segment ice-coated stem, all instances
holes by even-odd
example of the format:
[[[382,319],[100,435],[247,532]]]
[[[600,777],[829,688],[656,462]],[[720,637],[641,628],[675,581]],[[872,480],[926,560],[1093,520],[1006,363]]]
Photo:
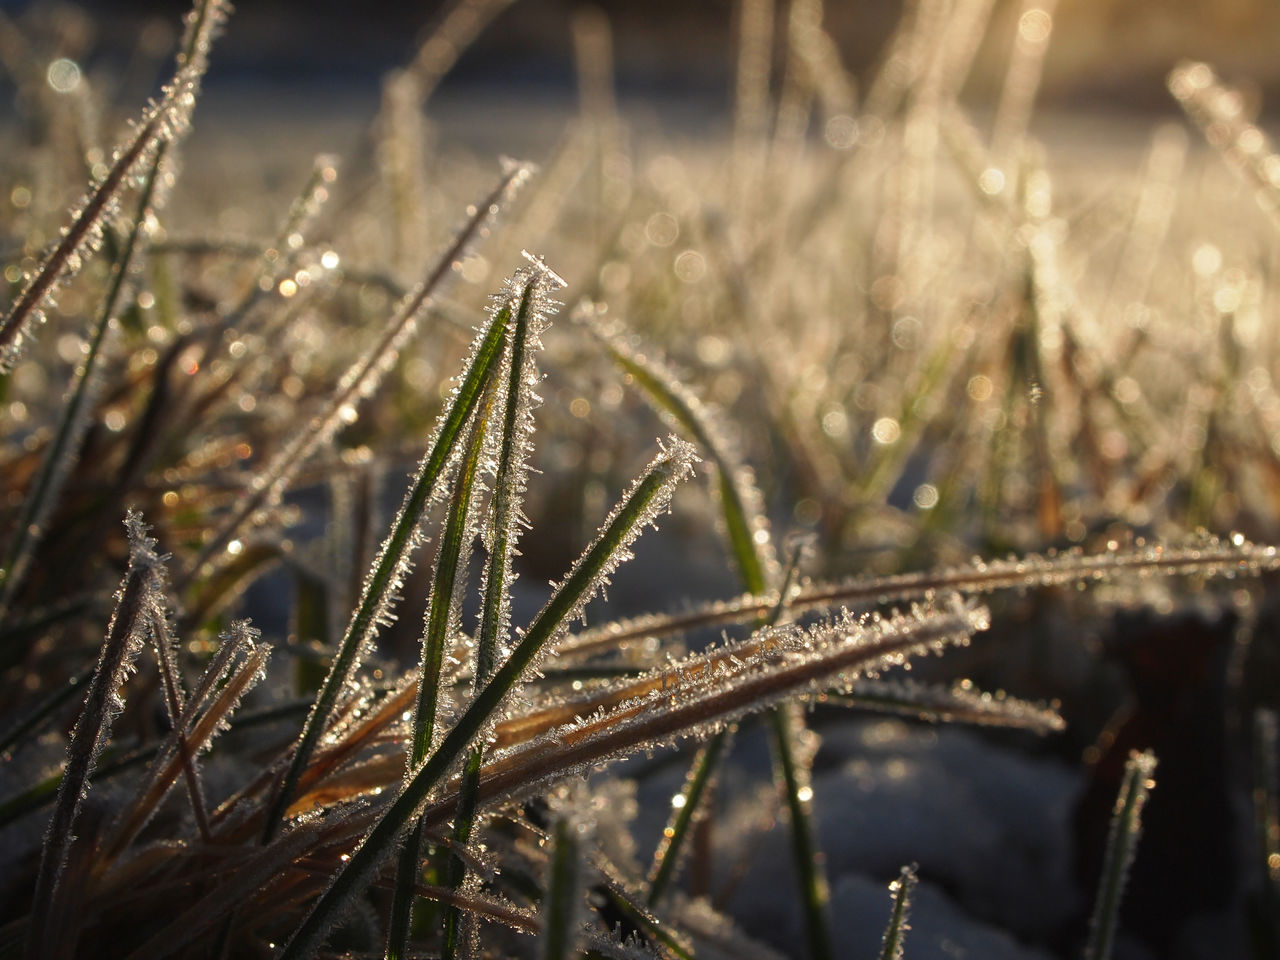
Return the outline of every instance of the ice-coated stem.
[[[1153,778],[1157,763],[1154,753],[1148,750],[1142,753],[1132,752],[1126,763],[1123,779],[1112,816],[1100,886],[1090,925],[1090,931],[1084,954],[1085,960],[1106,960],[1110,958],[1119,915],[1119,908],[1127,878],[1136,850],[1141,830],[1141,814],[1150,791],[1155,785]]]
[[[908,919],[911,903],[911,898],[918,881],[915,865],[908,865],[901,869],[899,877],[890,884],[892,907],[890,918],[883,937],[879,960],[902,960],[904,955],[903,948],[906,933],[909,928]]]

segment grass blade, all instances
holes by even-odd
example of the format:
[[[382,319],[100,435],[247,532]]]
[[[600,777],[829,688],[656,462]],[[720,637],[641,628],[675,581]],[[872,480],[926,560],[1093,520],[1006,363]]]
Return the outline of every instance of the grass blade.
[[[908,919],[912,896],[918,881],[915,865],[902,867],[899,877],[890,884],[892,903],[891,916],[883,937],[880,960],[902,960],[904,955],[903,946],[906,932],[910,929]]]
[[[688,444],[673,437],[609,515],[601,532],[559,585],[506,660],[480,692],[346,862],[286,945],[280,960],[298,960],[317,947],[345,904],[367,887],[386,854],[439,783],[490,722],[493,714],[553,641],[581,611],[611,573],[628,555],[628,548],[643,528],[668,506],[675,486],[689,475],[696,457]],[[450,811],[457,809],[455,797]]]
[[[1060,585],[1110,583],[1121,577],[1194,576],[1209,578],[1251,576],[1280,568],[1280,552],[1276,547],[1254,544],[1237,534],[1227,539],[1205,536],[1170,545],[1139,540],[1134,545],[1110,545],[1103,552],[1087,553],[1080,549],[1004,560],[981,561],[939,570],[804,584],[787,602],[794,614],[844,605],[863,608],[953,591],[972,596],[1007,589],[1025,590]],[[653,636],[748,622],[767,613],[777,602],[777,595],[748,595],[699,607],[679,614],[643,617],[608,624],[600,628],[581,632],[556,647],[559,658],[582,655]]]
[[[636,349],[617,320],[605,326],[590,311],[580,311],[578,316],[602,344],[623,372],[630,376],[648,402],[664,417],[680,427],[702,450],[715,469],[715,487],[720,500],[722,517],[731,552],[747,593],[765,593],[779,574],[763,509],[763,499],[750,473],[734,450],[725,428],[717,422],[717,414],[681,382],[665,361],[651,350]]]
[[[976,725],[1028,730],[1042,735],[1065,730],[1065,721],[1054,708],[1007,696],[1002,691],[992,694],[976,690],[969,681],[961,681],[948,688],[924,684],[909,680],[881,680],[860,681],[851,686],[850,693],[832,696],[826,702],[858,709],[899,715],[937,723],[967,723]]]
[[[805,927],[810,957],[820,960],[834,956],[828,917],[829,889],[823,872],[811,813],[813,792],[810,782],[812,760],[817,748],[817,738],[804,724],[803,713],[798,704],[787,704],[774,709],[768,716],[769,739],[774,752],[774,770],[788,810],[793,858],[805,913]]]
[[[477,524],[476,489],[497,382],[495,377],[486,388],[486,394],[472,420],[464,454],[455,479],[444,531],[440,540],[424,629],[410,745],[404,776],[409,777],[432,747],[446,645],[458,630],[461,572],[465,570]],[[407,955],[411,913],[423,839],[421,826],[413,828],[402,845],[387,936],[386,960],[400,960]],[[517,315],[529,311],[528,290],[520,302]]]
[[[567,960],[579,956],[582,920],[586,898],[584,877],[585,859],[583,844],[591,839],[591,825],[585,821],[576,801],[576,791],[564,790],[552,797],[555,819],[552,830],[553,839],[547,880],[540,912],[541,928],[539,957],[543,960]]]
[[[512,328],[507,383],[505,389],[499,453],[495,473],[489,560],[485,569],[474,675],[477,690],[489,680],[495,667],[499,646],[510,633],[510,590],[516,574],[510,569],[523,519],[521,507],[526,487],[534,432],[533,412],[538,375],[534,348],[541,346],[540,337],[546,326],[541,311],[521,309]],[[463,846],[469,841],[475,818],[475,799],[484,746],[473,749],[465,767],[454,824],[453,839]],[[458,908],[450,905],[445,914],[442,956],[447,960],[456,955],[462,917]],[[449,857],[446,878],[450,887],[457,890],[465,879],[466,866],[457,855]],[[546,270],[528,282],[526,296],[535,283],[547,287],[559,281]]]
[[[686,777],[685,785],[680,795],[679,808],[666,829],[655,851],[648,883],[647,903],[651,907],[656,905],[674,877],[684,839],[695,824],[695,817],[703,811],[702,804],[703,798],[709,791],[718,771],[719,763],[725,752],[731,735],[731,727],[714,734],[698,752]]]
[[[87,694],[84,708],[72,734],[64,773],[41,853],[40,864],[34,888],[33,909],[27,933],[26,957],[37,960],[46,953],[46,947],[56,932],[53,928],[59,883],[73,840],[73,833],[91,773],[109,733],[112,718],[121,709],[118,692],[146,638],[148,608],[153,604],[154,572],[161,562],[139,516],[131,512],[125,520],[130,540],[130,562],[96,670]]]
[[[1156,786],[1153,778],[1157,762],[1155,755],[1150,751],[1139,753],[1135,751],[1130,754],[1112,817],[1100,884],[1090,925],[1090,932],[1084,954],[1086,960],[1109,960],[1118,923],[1120,904],[1129,869],[1134,858],[1141,830],[1141,815],[1149,793]]]

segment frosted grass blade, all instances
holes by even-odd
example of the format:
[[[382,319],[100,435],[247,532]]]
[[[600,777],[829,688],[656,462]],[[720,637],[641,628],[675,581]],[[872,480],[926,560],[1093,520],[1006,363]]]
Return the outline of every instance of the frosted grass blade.
[[[474,675],[477,689],[489,680],[496,665],[499,650],[510,634],[510,589],[517,576],[510,568],[524,519],[521,507],[526,489],[534,433],[533,408],[538,399],[534,391],[539,378],[535,360],[547,324],[542,310],[521,308],[511,329],[510,354],[501,423],[501,437],[495,473],[489,556],[482,586],[482,606],[477,641]],[[484,746],[474,748],[466,763],[454,827],[453,840],[464,845],[469,841],[475,818],[475,795]],[[442,955],[449,960],[456,954],[462,916],[456,907],[446,909]],[[548,287],[562,285],[558,277],[546,270],[526,279],[525,300],[533,293],[545,300]],[[446,870],[449,885],[456,890],[465,878],[465,866],[458,856],[450,856]]]
[[[1112,816],[1101,880],[1090,924],[1089,936],[1084,953],[1085,960],[1109,960],[1117,927],[1119,909],[1129,869],[1134,858],[1141,830],[1141,815],[1150,791],[1156,785],[1153,778],[1157,763],[1155,755],[1150,751],[1139,753],[1135,751],[1130,754]]]
[[[720,761],[724,755],[731,736],[731,728],[727,727],[712,736],[696,755],[686,776],[686,781],[680,795],[682,801],[676,814],[668,825],[654,853],[653,864],[648,880],[647,904],[652,907],[657,904],[669,886],[680,860],[679,854],[686,836],[700,815],[705,815],[702,803],[718,773]]]
[[[899,715],[940,723],[967,723],[976,725],[1028,730],[1042,735],[1065,730],[1065,721],[1053,708],[1007,696],[1002,693],[992,694],[978,691],[967,681],[962,681],[949,688],[923,684],[910,680],[881,680],[861,681],[853,684],[848,693],[831,697],[827,702],[852,708]]]
[[[716,468],[721,513],[732,554],[747,592],[763,593],[778,576],[777,562],[771,547],[768,524],[763,514],[763,500],[748,470],[731,454],[725,432],[719,427],[712,412],[658,359],[650,359],[630,348],[617,331],[607,332],[597,324],[590,326],[619,365],[641,386],[651,404],[674,420],[698,441]],[[809,803],[798,798],[798,780],[805,766],[794,753],[795,744],[803,736],[804,716],[783,716],[781,709],[770,717],[776,776],[784,786],[789,808],[793,850],[805,905],[806,926],[811,955],[818,960],[832,956],[826,909],[829,896],[820,869]],[[649,894],[651,906],[669,878],[686,834],[664,835],[663,853]],[[721,755],[725,733],[719,731],[705,750],[699,752],[687,782],[698,801],[711,771],[697,768]],[[675,817],[686,829],[697,811],[686,807],[680,809]]]
[[[729,547],[747,592],[760,594],[768,591],[769,579],[776,579],[779,572],[763,507],[763,499],[751,473],[742,463],[716,413],[679,379],[664,360],[649,350],[638,349],[617,320],[605,325],[587,309],[577,315],[602,344],[619,367],[631,377],[648,403],[663,416],[678,425],[702,450],[715,469],[716,488]]]
[[[56,503],[64,482],[75,461],[75,453],[89,425],[89,409],[97,392],[98,361],[115,318],[120,300],[132,268],[139,233],[152,207],[161,155],[148,173],[127,237],[117,257],[99,315],[89,338],[89,348],[76,372],[70,397],[64,407],[56,430],[38,474],[27,497],[0,575],[0,620],[4,616],[25,576],[35,548],[40,541],[49,512]]]
[[[442,670],[447,642],[458,630],[461,585],[477,523],[478,480],[497,383],[497,378],[490,380],[471,425],[453,487],[444,530],[441,535],[423,633],[418,682],[405,775],[410,777],[432,746],[441,691]],[[411,829],[401,848],[387,936],[386,960],[400,960],[407,955],[410,920],[424,834],[420,825]],[[518,313],[529,312],[528,295],[519,302]]]
[[[880,960],[901,960],[904,956],[903,945],[906,933],[910,929],[908,921],[912,895],[918,882],[915,866],[911,865],[902,867],[899,877],[890,884],[892,903],[891,916],[883,937]]]
[[[130,561],[95,672],[70,741],[65,769],[59,786],[56,805],[45,835],[33,896],[33,905],[27,933],[26,954],[28,960],[39,960],[55,932],[50,926],[56,915],[56,903],[60,879],[70,851],[76,823],[91,774],[109,733],[111,723],[122,707],[118,691],[146,640],[148,609],[154,604],[155,572],[162,564],[139,516],[130,512],[125,522],[130,542]]]
[[[842,605],[862,608],[953,591],[972,596],[1007,589],[1027,590],[1058,585],[1111,583],[1124,577],[1195,576],[1210,578],[1254,577],[1280,568],[1280,553],[1275,546],[1254,544],[1237,533],[1227,538],[1203,536],[1180,543],[1149,543],[1141,539],[1130,545],[1113,544],[1100,553],[1086,553],[1080,549],[986,561],[977,558],[970,564],[930,571],[805,584],[788,600],[788,607],[797,614]],[[579,656],[649,637],[745,622],[764,616],[777,601],[776,595],[748,595],[699,607],[686,612],[618,621],[574,635],[557,647],[557,654]]]

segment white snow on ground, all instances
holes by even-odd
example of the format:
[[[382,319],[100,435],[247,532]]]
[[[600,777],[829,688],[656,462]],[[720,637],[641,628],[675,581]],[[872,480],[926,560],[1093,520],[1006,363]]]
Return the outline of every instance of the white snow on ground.
[[[1056,929],[1082,908],[1070,877],[1070,815],[1080,780],[1066,765],[1030,757],[992,737],[962,728],[913,725],[894,719],[852,718],[847,723],[826,724],[813,778],[814,805],[832,893],[831,912],[834,937],[842,956],[875,956],[890,907],[888,884],[903,864],[917,862],[921,879],[906,954],[912,959],[975,957],[991,960],[1035,960],[1049,955],[1019,944],[1017,937],[1032,941]],[[750,863],[725,907],[745,931],[797,957],[806,953],[795,891],[788,831],[780,821],[770,825],[774,794],[760,738],[745,732],[722,779],[722,800],[713,829],[717,888],[721,888],[735,863]],[[641,851],[656,814],[647,800],[678,789],[684,765],[641,787]]]

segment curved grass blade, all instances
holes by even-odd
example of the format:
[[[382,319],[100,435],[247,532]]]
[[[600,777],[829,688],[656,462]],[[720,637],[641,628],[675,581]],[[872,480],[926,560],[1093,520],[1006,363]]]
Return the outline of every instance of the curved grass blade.
[[[1090,931],[1084,954],[1086,960],[1109,960],[1118,923],[1119,908],[1129,869],[1134,858],[1141,830],[1141,814],[1150,791],[1155,785],[1153,778],[1157,763],[1155,755],[1151,751],[1135,752],[1130,753],[1112,817],[1100,885],[1090,924]]]
[[[1122,577],[1193,576],[1211,578],[1255,576],[1280,568],[1280,551],[1274,546],[1254,544],[1237,533],[1226,539],[1206,535],[1180,544],[1152,544],[1141,540],[1131,546],[1109,546],[1104,552],[1090,553],[1078,550],[991,561],[976,560],[970,564],[940,570],[805,584],[787,601],[794,614],[844,605],[863,608],[954,591],[970,596],[1008,589],[1025,590],[1053,586],[1112,582]],[[777,596],[747,594],[731,600],[713,603],[678,614],[645,617],[616,622],[577,634],[557,646],[556,652],[560,657],[585,655],[651,637],[748,622],[766,614],[777,602]]]
[[[475,340],[469,367],[454,393],[452,405],[440,418],[431,447],[421,464],[390,532],[363,587],[362,595],[334,658],[329,672],[305,724],[283,780],[269,809],[264,836],[269,841],[292,798],[300,776],[310,759],[326,723],[361,656],[361,652],[387,614],[419,534],[420,520],[429,504],[444,493],[439,482],[454,459],[464,427],[476,408],[486,384],[499,368],[506,334],[513,312],[508,303],[496,309],[488,326]]]
[[[1043,735],[1064,730],[1066,725],[1061,715],[1053,708],[1007,696],[1002,693],[992,694],[978,691],[966,680],[947,688],[923,684],[909,680],[881,680],[860,681],[852,685],[848,693],[832,696],[825,702],[852,708],[899,715],[937,723],[967,723],[976,725],[1028,730]]]
[[[630,555],[628,549],[642,528],[668,507],[675,486],[691,473],[696,458],[690,445],[673,437],[606,519],[601,532],[576,563],[488,683],[480,691],[428,759],[421,766],[341,869],[286,945],[280,960],[299,960],[318,946],[346,903],[367,886],[386,855],[436,787],[486,729],[503,701],[606,581],[610,573]],[[457,798],[453,797],[449,812],[456,810]]]
[[[890,884],[892,903],[891,916],[883,937],[880,960],[902,960],[904,955],[903,948],[906,932],[910,929],[908,921],[912,895],[918,882],[915,865],[902,867],[899,877]]]
[[[576,314],[605,348],[618,366],[631,377],[651,406],[682,429],[704,452],[715,469],[716,488],[721,504],[721,514],[731,552],[747,593],[761,594],[768,590],[770,580],[777,580],[779,573],[763,508],[763,499],[753,477],[734,450],[725,428],[717,422],[716,413],[679,379],[662,358],[651,351],[642,351],[633,347],[620,324],[616,320],[605,326],[587,309]]]
[[[60,879],[71,848],[74,830],[91,773],[109,733],[111,721],[121,708],[118,691],[146,639],[148,609],[154,603],[155,573],[161,562],[139,516],[130,511],[125,522],[130,542],[130,561],[93,679],[87,693],[84,708],[73,732],[55,808],[46,833],[33,894],[33,907],[27,931],[26,955],[29,960],[39,960],[56,932],[53,928]]]
[[[732,554],[747,592],[759,594],[778,578],[777,562],[770,544],[768,524],[763,514],[763,500],[748,470],[731,454],[726,434],[716,422],[713,413],[674,374],[660,358],[650,359],[630,348],[616,329],[607,332],[597,322],[590,326],[618,364],[640,385],[651,404],[674,420],[699,442],[716,468],[721,513]],[[789,809],[793,851],[805,906],[806,927],[811,954],[817,960],[832,956],[826,905],[830,897],[821,870],[808,801],[799,799],[800,782],[805,766],[794,751],[803,734],[804,716],[785,715],[780,708],[769,719],[774,749],[775,777],[783,784]],[[687,782],[695,794],[687,799],[701,800],[711,769],[698,769],[720,755],[727,732],[721,730],[697,756]],[[660,895],[677,860],[685,832],[664,836],[663,854],[654,877],[659,886],[650,890],[650,905]],[[698,810],[684,806],[677,811],[675,820],[687,830]]]

